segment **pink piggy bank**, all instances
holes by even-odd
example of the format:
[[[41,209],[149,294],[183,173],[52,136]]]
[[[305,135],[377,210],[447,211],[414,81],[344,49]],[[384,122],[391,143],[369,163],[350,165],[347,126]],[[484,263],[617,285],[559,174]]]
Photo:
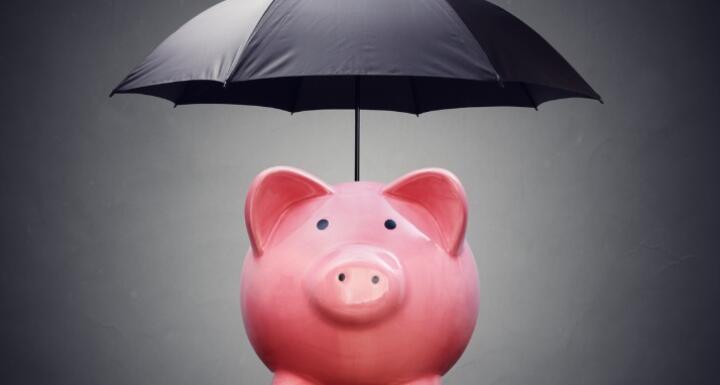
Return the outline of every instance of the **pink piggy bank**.
[[[424,169],[407,174],[387,186],[373,182],[353,182],[331,186],[300,170],[277,166],[262,172],[253,181],[246,200],[245,219],[252,247],[244,261],[241,300],[245,326],[250,341],[259,357],[274,374],[273,385],[439,385],[442,377],[460,357],[471,337],[476,322],[478,307],[478,278],[474,257],[464,238],[467,220],[467,203],[463,187],[452,173],[439,169]]]

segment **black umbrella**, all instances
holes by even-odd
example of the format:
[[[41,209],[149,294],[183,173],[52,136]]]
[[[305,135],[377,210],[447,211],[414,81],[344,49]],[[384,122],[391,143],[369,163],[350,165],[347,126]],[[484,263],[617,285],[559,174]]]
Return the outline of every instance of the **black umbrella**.
[[[435,110],[465,107],[494,106],[537,107],[546,101],[575,97],[601,100],[599,96],[556,50],[526,24],[494,4],[481,0],[227,0],[212,7],[194,18],[167,39],[112,92],[146,94],[170,100],[176,105],[210,103],[253,105],[276,108],[291,112],[324,109],[355,109],[355,180],[359,180],[359,109],[386,110],[418,114]]]

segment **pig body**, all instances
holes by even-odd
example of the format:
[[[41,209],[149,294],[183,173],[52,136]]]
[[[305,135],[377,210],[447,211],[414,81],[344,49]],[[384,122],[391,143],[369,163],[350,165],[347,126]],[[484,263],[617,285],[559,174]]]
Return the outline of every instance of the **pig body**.
[[[441,376],[448,371],[461,355],[473,333],[478,309],[478,278],[473,254],[464,239],[467,217],[467,205],[464,192],[457,178],[445,170],[427,169],[408,174],[387,186],[372,182],[357,182],[328,186],[313,176],[292,168],[276,167],[263,172],[253,181],[246,203],[245,217],[252,246],[245,260],[242,276],[241,301],[246,330],[250,341],[261,360],[274,372],[273,385],[439,385]]]

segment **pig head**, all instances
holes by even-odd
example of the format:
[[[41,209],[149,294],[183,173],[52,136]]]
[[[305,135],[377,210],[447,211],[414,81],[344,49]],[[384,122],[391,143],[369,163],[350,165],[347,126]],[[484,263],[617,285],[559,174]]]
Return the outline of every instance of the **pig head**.
[[[440,378],[457,360],[470,339],[476,321],[478,306],[477,271],[472,253],[464,238],[467,224],[467,203],[463,188],[455,176],[442,169],[423,169],[408,174],[387,185],[373,182],[355,182],[330,186],[303,171],[287,167],[275,167],[262,172],[253,181],[246,200],[245,219],[251,245],[243,267],[241,296],[244,321],[249,338],[258,355],[275,374],[275,384],[321,384],[362,385],[440,383]]]

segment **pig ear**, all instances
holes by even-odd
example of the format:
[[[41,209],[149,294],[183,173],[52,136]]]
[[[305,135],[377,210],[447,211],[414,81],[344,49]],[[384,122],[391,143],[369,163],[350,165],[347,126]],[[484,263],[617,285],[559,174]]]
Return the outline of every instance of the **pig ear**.
[[[457,256],[460,252],[464,240],[467,223],[467,202],[465,192],[458,178],[448,171],[441,169],[422,169],[408,174],[400,178],[383,189],[383,194],[404,201],[420,205],[429,212],[436,225],[440,239],[436,240],[450,255]]]
[[[317,197],[333,193],[332,189],[323,182],[304,171],[288,167],[274,167],[264,171],[256,176],[250,187],[245,204],[245,221],[252,248],[256,256],[261,256],[276,225],[281,217],[289,207],[296,203],[309,198]]]

